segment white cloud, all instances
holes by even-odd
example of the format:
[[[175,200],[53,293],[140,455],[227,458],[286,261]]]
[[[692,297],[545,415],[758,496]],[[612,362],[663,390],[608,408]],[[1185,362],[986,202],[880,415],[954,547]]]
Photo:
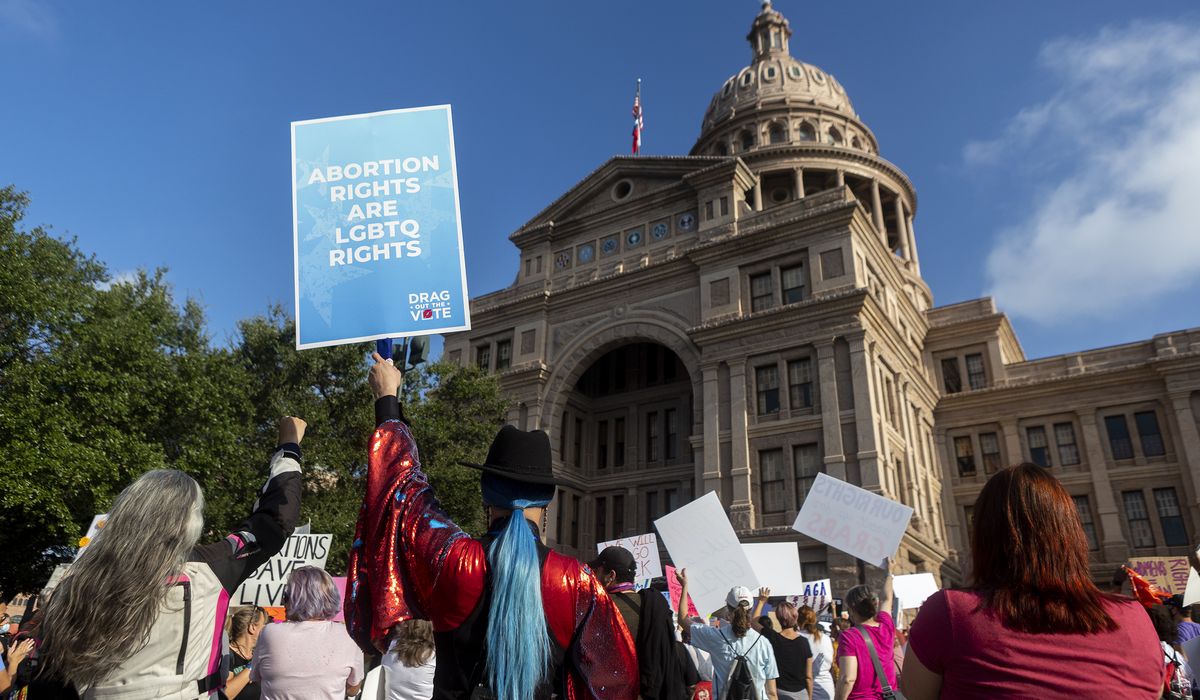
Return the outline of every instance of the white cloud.
[[[1123,29],[1107,29],[1091,37],[1054,40],[1043,47],[1039,61],[1060,85],[1051,98],[1020,110],[996,140],[968,143],[963,154],[967,166],[984,167],[1003,163],[1029,167],[1020,177],[1044,178],[1041,198],[1029,203],[1030,212],[1020,224],[997,234],[986,263],[989,291],[1008,312],[1043,323],[1126,312],[1200,280],[1200,27],[1166,23],[1139,23]]]
[[[58,19],[47,2],[35,0],[0,0],[0,30],[46,40],[55,39],[59,33]]]

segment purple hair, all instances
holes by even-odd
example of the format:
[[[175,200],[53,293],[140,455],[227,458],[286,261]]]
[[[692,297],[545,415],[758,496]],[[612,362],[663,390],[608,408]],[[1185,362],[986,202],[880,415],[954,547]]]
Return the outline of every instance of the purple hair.
[[[309,565],[293,570],[289,576],[284,592],[287,618],[290,621],[329,620],[336,616],[341,607],[341,597],[331,576],[324,570]]]

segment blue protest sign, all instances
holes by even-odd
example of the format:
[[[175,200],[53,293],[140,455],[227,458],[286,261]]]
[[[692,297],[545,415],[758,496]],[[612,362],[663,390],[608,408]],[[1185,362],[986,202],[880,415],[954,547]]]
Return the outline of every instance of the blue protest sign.
[[[450,105],[444,105],[292,122],[292,152],[296,344],[301,349],[403,336],[424,335],[469,329],[470,324]]]

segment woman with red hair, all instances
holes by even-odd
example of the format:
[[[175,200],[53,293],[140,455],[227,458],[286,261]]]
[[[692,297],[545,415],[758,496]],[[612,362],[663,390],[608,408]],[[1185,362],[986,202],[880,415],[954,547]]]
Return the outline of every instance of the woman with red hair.
[[[1090,578],[1087,541],[1072,498],[1058,480],[1042,467],[1026,463],[997,472],[986,484],[975,503],[972,542],[973,585],[965,590],[940,590],[925,602],[911,628],[900,688],[909,700],[1036,697],[1040,699],[1092,697],[1158,698],[1162,689],[1163,665],[1156,633],[1143,607],[1132,598],[1101,592]]]

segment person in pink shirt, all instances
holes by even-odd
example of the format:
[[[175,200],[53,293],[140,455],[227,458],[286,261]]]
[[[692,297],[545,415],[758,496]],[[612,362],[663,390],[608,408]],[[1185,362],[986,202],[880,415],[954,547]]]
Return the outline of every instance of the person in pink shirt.
[[[849,589],[844,596],[844,607],[848,612],[853,626],[840,635],[837,652],[839,672],[836,700],[869,700],[883,697],[883,685],[878,675],[864,635],[868,635],[884,672],[888,688],[894,691],[897,687],[894,659],[894,649],[896,634],[895,622],[887,611],[892,607],[893,583],[889,562],[885,561],[884,566],[887,570],[882,597],[877,596],[868,585],[860,585]]]
[[[972,586],[964,590],[941,590],[926,600],[912,626],[903,665],[902,691],[909,700],[1035,698],[1042,700],[1121,697],[1125,700],[1159,698],[1163,680],[1162,652],[1153,626],[1142,604],[1128,597],[1100,591],[1090,577],[1087,539],[1072,498],[1059,481],[1042,467],[1026,463],[997,472],[986,484],[975,503],[972,537]]]

